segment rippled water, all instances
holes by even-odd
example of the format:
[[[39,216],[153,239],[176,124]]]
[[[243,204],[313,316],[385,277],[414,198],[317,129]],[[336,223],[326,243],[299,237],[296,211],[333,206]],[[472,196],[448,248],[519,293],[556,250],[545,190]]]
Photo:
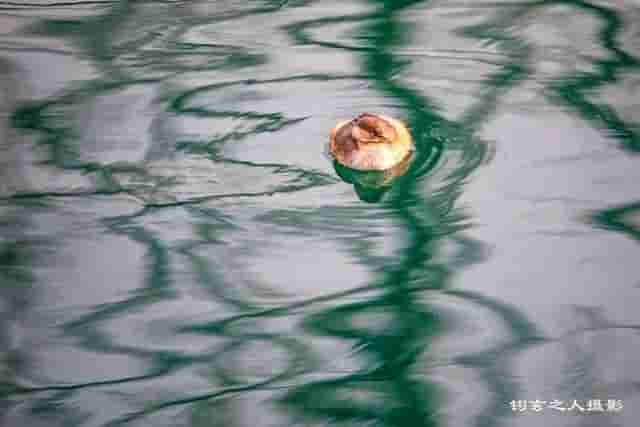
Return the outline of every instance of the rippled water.
[[[599,426],[636,426],[640,415],[640,266],[638,258],[640,196],[637,154],[640,149],[640,2],[630,0],[590,1],[308,1],[75,1],[0,1],[0,420],[1,426]],[[364,111],[387,113],[407,121],[418,150],[409,172],[388,189],[371,194],[341,180],[326,153],[327,134],[336,121]],[[587,406],[587,400],[619,401],[623,409],[605,406],[603,411],[553,408],[513,410],[510,402],[535,399]]]

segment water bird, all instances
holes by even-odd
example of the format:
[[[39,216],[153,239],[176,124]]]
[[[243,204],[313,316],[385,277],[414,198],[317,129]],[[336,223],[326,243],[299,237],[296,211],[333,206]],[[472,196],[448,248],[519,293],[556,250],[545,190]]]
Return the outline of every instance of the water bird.
[[[330,139],[329,152],[336,162],[345,167],[359,171],[385,171],[391,169],[407,160],[410,156],[414,149],[410,133],[404,124],[399,120],[387,116],[369,113],[364,113],[351,120],[340,121],[330,132]]]

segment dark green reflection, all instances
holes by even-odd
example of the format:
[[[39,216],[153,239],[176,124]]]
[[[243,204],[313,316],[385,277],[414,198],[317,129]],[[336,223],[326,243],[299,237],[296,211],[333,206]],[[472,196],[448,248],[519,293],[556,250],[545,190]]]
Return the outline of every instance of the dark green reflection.
[[[455,139],[464,145],[474,144],[464,128],[441,117],[431,102],[392,77],[404,67],[393,54],[393,49],[410,38],[410,31],[401,21],[398,15],[404,8],[417,5],[420,1],[382,2],[372,1],[373,12],[362,16],[361,38],[368,44],[356,50],[361,53],[363,65],[375,88],[387,96],[399,101],[407,116],[407,121],[417,148],[411,164],[397,176],[388,177],[383,173],[359,173],[336,165],[336,171],[345,181],[353,183],[360,198],[370,202],[379,201],[384,192],[390,192],[384,206],[402,227],[409,241],[397,256],[382,266],[376,284],[380,291],[379,295],[356,303],[339,305],[306,318],[307,329],[315,333],[350,341],[365,363],[358,371],[337,379],[312,381],[289,392],[282,402],[301,416],[347,424],[370,423],[387,426],[434,426],[438,424],[437,409],[440,404],[436,387],[414,371],[420,355],[428,350],[429,338],[437,334],[440,328],[437,313],[420,301],[415,289],[443,289],[449,276],[445,266],[430,262],[441,234],[439,226],[451,220],[434,206],[432,196],[420,194],[419,185],[434,166],[448,141]],[[300,40],[310,40],[304,36],[304,25],[297,25],[295,35]],[[473,168],[475,160],[462,166],[458,175],[463,176]],[[452,198],[456,193],[445,192],[443,197]],[[322,24],[313,20],[307,26]],[[331,46],[350,50],[349,47]]]
[[[618,113],[613,106],[603,102],[596,102],[591,99],[596,91],[606,86],[618,82],[624,71],[637,70],[640,66],[640,60],[623,49],[619,44],[618,37],[623,27],[623,18],[613,9],[603,5],[581,0],[554,0],[534,3],[538,6],[558,4],[565,4],[587,12],[595,16],[601,25],[600,30],[597,35],[601,47],[607,51],[608,56],[604,59],[593,60],[595,71],[591,72],[577,72],[564,76],[550,83],[550,99],[564,104],[576,111],[581,117],[606,131],[608,135],[618,140],[622,148],[631,152],[640,152],[640,135],[637,123],[631,123],[623,119]]]
[[[46,19],[30,28],[33,34],[68,40],[96,65],[101,75],[85,83],[70,83],[61,94],[23,104],[13,113],[13,126],[22,133],[35,134],[47,165],[61,172],[81,172],[95,179],[95,189],[18,193],[4,201],[14,206],[64,197],[72,204],[77,198],[133,195],[142,206],[136,213],[103,218],[104,233],[128,240],[144,250],[143,279],[119,300],[90,307],[58,329],[80,349],[104,356],[124,356],[142,367],[137,373],[103,379],[96,367],[96,379],[31,387],[18,384],[20,357],[8,357],[9,375],[0,378],[3,394],[28,400],[33,415],[50,415],[63,408],[72,414],[84,392],[103,388],[136,394],[135,386],[162,392],[166,383],[179,382],[196,370],[211,387],[169,394],[158,393],[157,400],[130,400],[131,410],[110,414],[110,425],[154,424],[149,418],[169,410],[187,408],[182,414],[191,425],[234,425],[233,400],[274,390],[287,421],[335,422],[360,425],[411,426],[447,425],[436,416],[443,403],[443,395],[422,369],[422,357],[432,351],[433,338],[447,331],[449,321],[428,297],[435,294],[453,297],[465,308],[482,307],[491,313],[506,330],[504,342],[454,359],[451,363],[472,369],[484,383],[488,402],[471,421],[477,426],[508,425],[508,400],[517,396],[519,384],[512,374],[511,359],[524,349],[542,342],[536,327],[518,310],[482,294],[448,289],[452,275],[470,263],[483,260],[483,245],[460,234],[469,220],[455,205],[468,177],[487,159],[487,145],[476,136],[509,90],[530,76],[531,50],[527,40],[513,33],[518,20],[534,9],[563,3],[591,12],[602,25],[598,41],[612,56],[594,63],[596,71],[564,76],[546,86],[553,100],[563,103],[584,119],[607,130],[628,150],[637,150],[637,128],[621,119],[612,106],[592,100],[593,92],[617,81],[624,71],[635,69],[638,61],[617,44],[622,18],[608,8],[583,1],[543,1],[483,5],[494,13],[486,22],[459,29],[463,36],[494,45],[504,60],[482,83],[480,93],[458,119],[446,118],[434,101],[402,79],[408,64],[395,50],[410,44],[413,30],[402,18],[428,1],[371,1],[364,13],[348,16],[308,18],[283,28],[296,44],[309,44],[350,53],[360,60],[362,71],[354,75],[307,74],[264,77],[258,67],[269,63],[269,52],[229,44],[183,43],[180,37],[195,26],[238,20],[259,15],[265,18],[285,7],[305,7],[312,2],[251,2],[252,8],[193,17],[184,11],[192,2],[114,2],[104,6],[106,12],[87,20]],[[196,105],[196,97],[236,88],[297,81],[307,83],[348,80],[364,81],[395,105],[411,130],[417,150],[406,169],[395,175],[355,173],[336,165],[336,174],[353,185],[362,202],[336,206],[324,199],[322,207],[299,208],[293,195],[336,184],[336,176],[283,162],[258,162],[225,157],[223,147],[261,135],[306,125],[306,117],[288,117],[275,109],[242,111],[229,106]],[[233,120],[249,125],[198,140],[162,138],[181,155],[203,156],[218,166],[237,166],[247,171],[287,177],[272,187],[247,192],[226,187],[223,193],[178,200],[155,200],[153,192],[171,188],[175,183],[152,174],[145,161],[111,164],[83,160],[73,142],[80,125],[66,119],[85,102],[133,86],[159,87],[162,113],[184,119]],[[220,259],[243,225],[218,202],[251,199],[269,207],[247,220],[253,226],[279,226],[275,240],[294,235],[328,237],[375,276],[365,285],[267,308],[246,297]],[[198,350],[159,350],[145,342],[120,342],[115,324],[134,312],[154,309],[181,296],[185,276],[193,279],[214,308],[203,320],[184,322],[172,334],[192,334],[220,345]],[[27,308],[33,284],[29,241],[19,237],[2,241],[0,248],[0,297],[14,308],[7,318]],[[233,370],[237,354],[255,345],[264,345],[286,353],[285,363],[261,379],[243,378]],[[334,376],[318,369],[307,341],[327,339],[352,346],[357,368]],[[632,218],[639,206],[635,202],[594,214],[596,225],[640,238]],[[390,237],[372,227],[382,221],[394,221],[393,237],[403,238],[401,248],[387,257],[374,253],[375,239]],[[333,35],[330,24],[355,25],[360,44],[324,41],[309,34]],[[180,217],[191,234],[177,242],[163,235],[166,216]],[[169,80],[194,72],[222,74],[224,81],[209,82],[211,74],[199,75],[194,87],[171,86]],[[126,23],[144,26],[140,37],[118,44],[116,35]],[[304,334],[267,331],[271,322],[302,324]],[[150,5],[172,7],[160,23],[141,10]],[[443,254],[445,245],[453,242],[461,249],[452,260]],[[11,217],[7,228],[28,229],[18,218]],[[67,425],[81,424],[86,413],[79,411]],[[269,195],[280,195],[277,209],[270,204]],[[441,168],[443,160],[450,162],[445,173]]]
[[[591,218],[594,224],[598,227],[607,229],[625,234],[629,237],[634,239],[640,241],[640,229],[634,221],[634,217],[637,217],[640,210],[640,202],[634,202],[601,210],[593,214]]]
[[[335,171],[344,181],[353,185],[357,195],[363,201],[371,203],[379,202],[391,187],[396,180],[406,173],[410,166],[413,156],[408,156],[407,158],[392,168],[382,171],[362,171],[356,170],[346,167],[335,161],[333,163]]]
[[[466,241],[455,234],[464,227],[464,217],[453,208],[466,179],[486,158],[487,145],[473,136],[494,110],[502,94],[527,76],[528,47],[505,30],[511,17],[521,15],[521,11],[501,13],[493,20],[462,31],[467,36],[490,40],[499,46],[509,61],[485,80],[481,98],[457,122],[444,118],[431,100],[397,78],[407,64],[394,56],[394,49],[408,43],[411,38],[411,27],[402,21],[401,14],[406,8],[420,6],[420,1],[371,2],[373,12],[344,18],[345,22],[361,22],[360,39],[366,41],[366,45],[352,46],[313,40],[304,29],[339,22],[338,18],[316,20],[290,27],[297,41],[359,53],[374,89],[400,103],[416,145],[416,152],[408,171],[387,185],[383,174],[359,174],[337,166],[336,171],[345,181],[353,183],[360,198],[366,201],[384,201],[383,205],[401,227],[406,239],[404,247],[391,259],[380,261],[369,255],[366,248],[357,252],[364,263],[378,266],[380,272],[374,283],[381,294],[356,303],[342,304],[307,317],[306,328],[315,333],[341,339],[350,342],[365,365],[353,373],[336,379],[313,381],[293,389],[282,401],[302,417],[351,425],[367,424],[391,426],[433,426],[441,424],[436,413],[443,402],[437,387],[426,376],[414,374],[420,367],[420,356],[429,352],[431,340],[446,328],[439,313],[421,295],[424,290],[443,291],[447,288],[455,263],[439,261],[437,257],[448,238]],[[505,402],[517,393],[517,385],[509,380],[509,358],[539,340],[539,333],[518,311],[492,299],[471,293],[460,292],[455,295],[470,306],[479,305],[491,311],[505,326],[510,336],[503,345],[473,354],[457,362],[479,371],[492,399],[473,421],[477,426],[497,425],[508,410]],[[424,183],[432,179],[429,175],[442,156],[455,156],[457,160],[454,168],[443,178],[439,177],[432,192],[426,192]],[[477,246],[470,243],[461,245],[465,250],[480,251]],[[476,253],[464,253],[468,262],[480,256]]]

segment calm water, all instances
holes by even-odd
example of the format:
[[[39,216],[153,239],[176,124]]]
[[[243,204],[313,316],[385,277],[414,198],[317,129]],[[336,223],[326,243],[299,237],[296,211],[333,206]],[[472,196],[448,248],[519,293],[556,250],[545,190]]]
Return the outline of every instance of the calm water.
[[[586,1],[319,1],[127,1],[0,1],[0,425],[5,426],[461,426],[636,426],[640,417],[640,186],[640,2],[634,0]],[[340,179],[326,153],[327,134],[336,121],[365,111],[389,114],[407,121],[418,150],[409,172],[385,191],[362,190]]]

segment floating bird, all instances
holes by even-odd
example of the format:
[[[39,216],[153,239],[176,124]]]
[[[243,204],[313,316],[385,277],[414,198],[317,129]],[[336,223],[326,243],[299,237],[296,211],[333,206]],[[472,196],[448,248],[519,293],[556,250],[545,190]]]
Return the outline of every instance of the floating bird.
[[[348,168],[360,171],[386,171],[401,163],[409,158],[414,149],[410,134],[405,125],[400,121],[386,116],[368,113],[364,113],[349,121],[340,121],[330,132],[330,145],[329,149],[332,156],[339,164]]]

